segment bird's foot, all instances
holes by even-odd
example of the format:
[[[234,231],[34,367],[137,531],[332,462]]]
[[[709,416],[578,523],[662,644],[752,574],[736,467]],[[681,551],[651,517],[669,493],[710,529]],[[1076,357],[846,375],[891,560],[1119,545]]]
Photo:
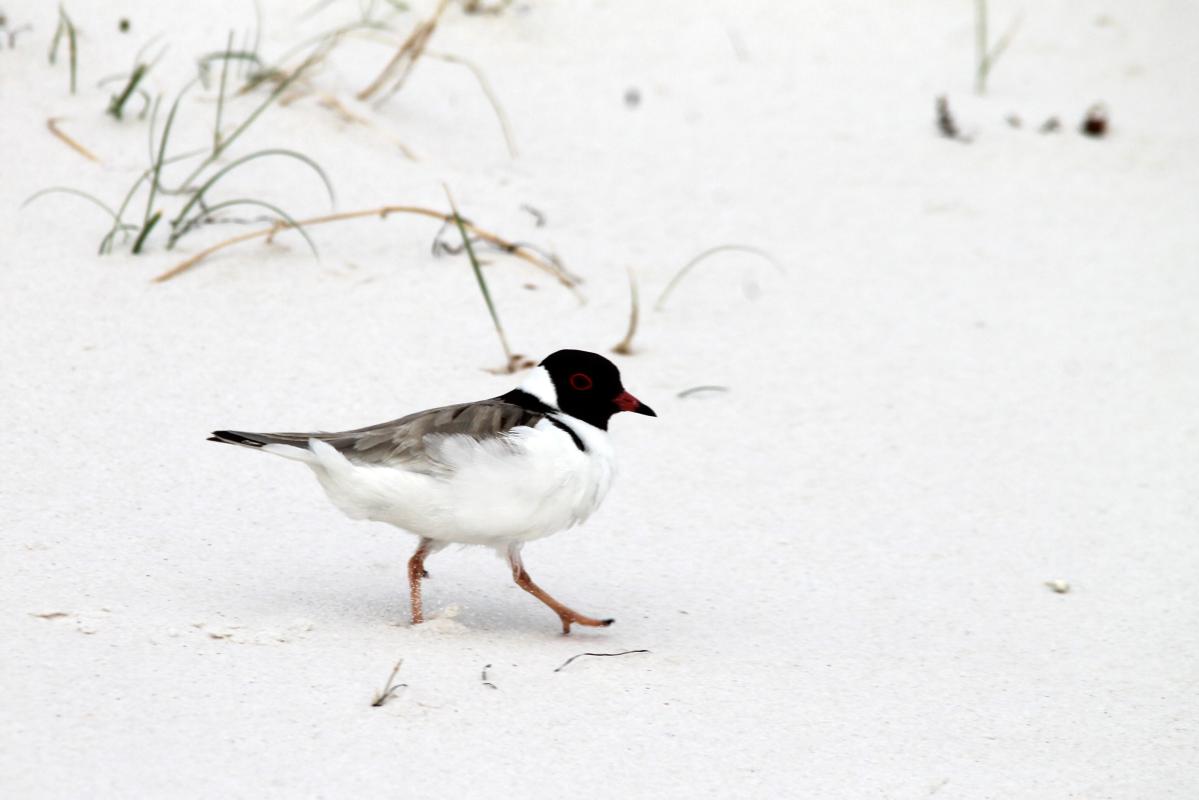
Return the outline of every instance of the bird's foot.
[[[607,627],[614,623],[615,619],[597,619],[585,616],[575,612],[567,610],[566,612],[560,612],[559,614],[563,627],[563,635],[570,635],[570,627],[572,623],[590,627]]]

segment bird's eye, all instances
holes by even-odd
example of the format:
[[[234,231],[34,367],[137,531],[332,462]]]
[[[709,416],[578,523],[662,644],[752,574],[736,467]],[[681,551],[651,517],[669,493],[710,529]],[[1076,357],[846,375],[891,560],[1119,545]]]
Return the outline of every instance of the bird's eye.
[[[575,373],[570,376],[569,381],[571,387],[578,391],[583,391],[590,390],[593,385],[592,379],[587,375],[583,373]]]

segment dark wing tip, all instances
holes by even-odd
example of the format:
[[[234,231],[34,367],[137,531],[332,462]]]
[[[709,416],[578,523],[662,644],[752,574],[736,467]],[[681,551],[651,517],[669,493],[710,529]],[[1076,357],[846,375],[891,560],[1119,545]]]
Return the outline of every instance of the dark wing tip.
[[[261,448],[266,442],[257,440],[245,434],[234,431],[214,431],[208,440],[222,443],[226,443],[247,446],[257,448]]]

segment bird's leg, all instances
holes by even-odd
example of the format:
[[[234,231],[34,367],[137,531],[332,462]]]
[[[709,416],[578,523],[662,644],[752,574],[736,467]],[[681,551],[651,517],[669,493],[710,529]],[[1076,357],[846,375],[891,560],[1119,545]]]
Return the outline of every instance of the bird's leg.
[[[511,567],[514,580],[517,585],[534,596],[553,610],[559,617],[562,623],[564,635],[570,634],[571,623],[594,627],[602,627],[612,625],[613,619],[597,619],[583,615],[569,608],[555,599],[533,582],[530,576],[524,568],[520,555],[520,546],[515,544],[508,547],[508,560]]]
[[[427,576],[424,566],[424,559],[430,552],[432,540],[422,537],[415,552],[408,562],[408,575],[410,586],[412,625],[423,623],[421,592],[421,579]]]

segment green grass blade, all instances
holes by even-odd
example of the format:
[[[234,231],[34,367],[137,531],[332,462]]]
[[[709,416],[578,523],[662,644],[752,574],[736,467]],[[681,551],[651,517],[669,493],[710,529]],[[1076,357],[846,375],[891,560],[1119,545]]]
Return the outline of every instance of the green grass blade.
[[[225,139],[221,143],[220,147],[215,150],[213,154],[214,159],[222,153],[247,129],[254,123],[257,119],[287,88],[291,86],[316,59],[318,54],[314,53],[275,87],[265,100],[255,108],[241,124]]]
[[[120,221],[118,215],[112,208],[95,196],[86,192],[68,187],[60,187],[56,186],[40,190],[27,198],[21,205],[22,209],[41,197],[51,194],[68,194],[80,197],[89,201],[106,212],[114,222]]]
[[[190,82],[179,94],[173,103],[164,126],[158,150],[154,160],[153,168],[149,176],[150,184],[145,211],[143,219],[142,232],[134,246],[134,254],[140,253],[140,247],[153,224],[150,217],[155,217],[154,222],[161,216],[161,212],[155,213],[153,207],[159,185],[159,181],[174,120],[181,100],[192,84]]]
[[[132,254],[140,254],[142,248],[145,241],[149,234],[161,218],[163,212],[159,211],[153,214],[141,229],[132,247]]]
[[[213,147],[212,151],[214,158],[221,150],[221,127],[229,61],[232,50],[234,33],[230,30],[227,40],[227,45],[222,63],[213,134]]]
[[[450,204],[455,224],[459,232],[474,273],[497,333],[506,358],[506,367],[511,371],[515,362],[514,358],[484,276],[469,236],[448,187],[444,187]]]
[[[61,18],[66,29],[68,40],[68,48],[70,79],[70,92],[72,95],[76,94],[77,80],[77,40],[76,29],[73,22],[67,14],[64,8],[60,5],[59,9]]]
[[[328,193],[331,205],[335,204],[335,195],[331,182],[323,169],[312,159],[295,151],[278,148],[272,148],[255,152],[239,158],[223,167],[206,180],[204,184],[196,189],[189,200],[171,222],[172,228],[177,228],[196,204],[202,201],[204,195],[223,177],[240,166],[261,157],[280,156],[297,159],[311,167],[321,179]]]

